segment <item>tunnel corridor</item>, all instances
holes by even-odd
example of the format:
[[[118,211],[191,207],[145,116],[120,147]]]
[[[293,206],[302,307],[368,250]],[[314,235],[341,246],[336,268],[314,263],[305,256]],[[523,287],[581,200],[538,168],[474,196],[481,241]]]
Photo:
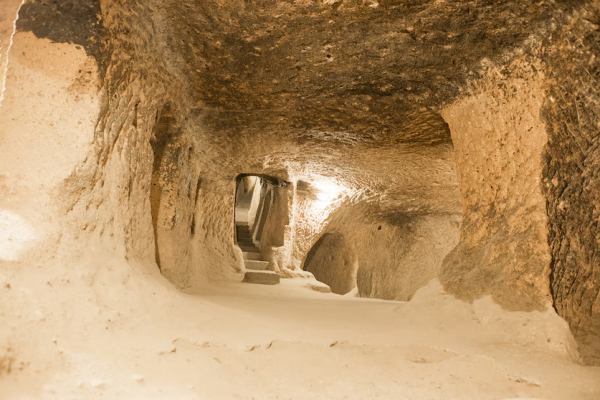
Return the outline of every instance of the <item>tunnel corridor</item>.
[[[295,399],[600,399],[600,88],[600,1],[524,1],[224,0],[2,0],[0,16],[0,399]]]

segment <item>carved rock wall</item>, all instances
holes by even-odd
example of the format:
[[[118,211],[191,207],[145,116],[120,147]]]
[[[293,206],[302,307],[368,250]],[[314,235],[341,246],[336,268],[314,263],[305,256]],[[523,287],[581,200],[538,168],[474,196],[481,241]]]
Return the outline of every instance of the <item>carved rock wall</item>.
[[[600,92],[598,88],[600,65],[598,58],[600,51],[600,9],[597,3],[592,3],[571,16],[561,14],[556,22],[562,27],[546,45],[543,55],[548,67],[548,97],[544,104],[543,113],[547,124],[549,138],[545,153],[544,182],[544,194],[547,200],[547,211],[549,219],[549,241],[552,257],[550,281],[555,308],[560,315],[567,320],[578,343],[581,356],[588,363],[600,365],[600,136]]]
[[[551,258],[547,242],[547,219],[541,185],[542,151],[547,139],[546,129],[541,116],[541,109],[544,99],[543,76],[536,65],[524,61],[514,63],[510,69],[501,71],[492,67],[486,77],[475,84],[470,95],[454,103],[444,110],[443,115],[450,127],[456,154],[456,160],[463,204],[463,219],[460,244],[445,259],[440,276],[445,289],[469,301],[489,294],[505,308],[512,310],[531,310],[544,308],[550,301],[548,276]]]

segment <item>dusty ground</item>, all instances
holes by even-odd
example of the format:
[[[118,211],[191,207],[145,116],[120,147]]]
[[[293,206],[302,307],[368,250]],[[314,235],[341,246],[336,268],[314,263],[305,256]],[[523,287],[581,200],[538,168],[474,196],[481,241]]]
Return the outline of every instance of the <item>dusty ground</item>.
[[[503,311],[487,297],[470,304],[443,293],[436,279],[417,293],[411,302],[373,300],[317,292],[306,287],[310,279],[284,279],[282,284],[273,287],[231,283],[213,284],[186,294],[177,291],[157,273],[142,272],[144,268],[114,259],[104,259],[104,268],[94,270],[84,263],[47,281],[52,266],[36,277],[11,274],[12,266],[7,264],[0,276],[3,298],[11,300],[0,308],[1,315],[15,321],[20,335],[13,339],[13,349],[2,361],[11,364],[0,378],[0,399],[400,399],[498,399],[521,398],[554,399],[596,399],[600,397],[600,367],[582,367],[568,355],[572,340],[566,323],[552,311],[525,313]]]

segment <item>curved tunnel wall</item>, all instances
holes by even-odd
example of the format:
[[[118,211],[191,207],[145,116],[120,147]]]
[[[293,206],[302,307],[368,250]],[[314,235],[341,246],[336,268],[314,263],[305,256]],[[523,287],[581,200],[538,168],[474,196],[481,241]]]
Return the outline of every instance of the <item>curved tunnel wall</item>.
[[[304,264],[303,269],[313,274],[316,279],[330,286],[333,293],[340,294],[345,294],[352,290],[356,285],[356,272],[358,264],[356,255],[343,234],[339,233],[324,233],[307,254]]]
[[[182,85],[168,73],[173,64],[165,65],[156,34],[169,31],[154,28],[153,8],[140,2],[102,10],[104,17],[95,29],[105,25],[113,40],[110,57],[102,55],[101,62],[85,54],[104,50],[90,48],[90,43],[103,43],[103,36],[82,42],[51,36],[52,42],[40,39],[36,29],[22,25],[27,21],[25,7],[14,41],[6,97],[2,106],[15,148],[1,163],[12,173],[6,184],[24,191],[38,192],[37,178],[58,192],[56,211],[44,211],[48,216],[67,215],[53,230],[71,260],[75,240],[103,243],[153,267],[153,240],[157,242],[165,275],[178,286],[193,285],[204,270],[215,274],[231,269],[237,259],[232,241],[233,195],[230,184],[235,172],[263,165],[265,170],[281,168],[287,155],[299,164],[307,162],[293,146],[299,138],[315,145],[300,148],[314,158],[329,138],[302,137],[304,133],[285,126],[293,139],[273,140],[268,124],[251,125],[252,120],[243,120],[239,142],[231,143],[231,126],[220,127],[209,118],[194,126],[181,127],[188,139],[173,144],[160,161],[172,177],[171,193],[151,212],[149,178],[152,174],[152,152],[149,142],[156,113],[166,98],[181,99]],[[491,76],[505,75],[498,82],[490,78],[484,86],[465,88],[469,95],[445,107],[444,116],[451,128],[457,151],[465,211],[461,242],[445,261],[440,275],[447,290],[469,300],[490,294],[507,309],[541,309],[553,299],[557,311],[568,320],[582,348],[584,359],[598,362],[599,300],[597,213],[598,156],[595,77],[598,68],[593,58],[597,41],[597,10],[584,18],[577,14],[539,55],[548,65],[522,66],[521,77],[504,83],[507,72],[501,68],[491,71]],[[396,261],[380,262],[378,255],[359,251],[371,234],[375,238],[383,232],[405,229],[396,223],[380,223],[381,219],[371,218],[358,231],[333,224],[327,229],[339,229],[363,260],[357,283],[366,296],[409,299],[412,285],[407,290],[393,286],[407,279],[390,278],[386,270],[407,277]],[[54,68],[49,77],[54,98],[52,107],[62,107],[61,122],[52,129],[43,121],[44,130],[14,126],[12,114],[33,107],[19,94],[32,80],[32,71],[41,65],[33,55],[55,61],[66,55],[64,65],[78,66],[70,69]],[[189,143],[200,125],[208,134],[201,138],[207,150],[193,159],[202,166],[203,182],[196,207],[189,200],[199,173],[189,170]],[[40,173],[9,158],[19,154],[37,159],[32,165],[50,167]],[[239,160],[248,144],[270,143],[265,152]],[[545,142],[539,121],[548,121],[552,140],[546,147],[546,160],[538,160]],[[40,141],[39,152],[19,151],[24,135]],[[366,121],[369,127],[380,119],[371,119],[376,108],[365,107],[354,122]],[[301,129],[322,118],[321,114],[302,111]],[[94,32],[84,19],[65,18],[69,13],[61,13],[63,19],[82,24],[82,31],[104,36],[107,32]],[[375,95],[353,100],[365,106],[383,105]],[[55,144],[65,158],[48,160],[48,146]],[[413,132],[415,138],[423,131],[402,125],[394,118],[389,126]],[[390,233],[390,243],[408,243],[406,234]],[[549,100],[539,79],[552,77]],[[221,90],[223,86],[187,85],[200,91]],[[391,165],[386,179],[394,180],[398,165]],[[411,259],[396,247],[397,255],[389,259]],[[341,148],[339,160],[356,155]],[[549,216],[550,248],[544,246]],[[354,107],[338,120],[352,120]],[[74,138],[83,145],[77,149],[58,142],[75,143]],[[444,81],[461,81],[454,78],[439,71]],[[393,145],[382,140],[378,153]],[[427,244],[426,235],[415,234],[415,239]],[[205,70],[199,76],[219,82]],[[358,170],[372,166],[367,163],[351,165]],[[398,199],[410,203],[410,196],[402,192]],[[566,40],[575,27],[577,41]],[[313,127],[330,132],[332,124]],[[212,103],[215,109],[235,103]],[[359,140],[356,146],[362,152],[368,151]],[[99,86],[103,87],[101,102],[96,94]],[[343,139],[353,143],[360,134]],[[555,52],[558,43],[571,43]],[[419,103],[410,98],[401,106]],[[282,132],[279,119],[273,131]],[[385,185],[372,185],[375,189],[388,190]],[[224,114],[223,121],[233,121],[230,114]],[[52,170],[61,172],[60,176],[49,176]],[[304,90],[308,81],[297,80]],[[20,173],[32,180],[14,178]],[[386,160],[378,155],[377,167]],[[341,99],[354,91],[340,92]],[[226,75],[231,70],[214,68]],[[270,156],[281,153],[286,155],[278,159]],[[509,46],[520,46],[520,38]],[[153,236],[151,214],[155,215]],[[85,49],[67,44],[80,43]],[[197,227],[192,236],[190,223]],[[16,86],[15,76],[24,84]],[[98,13],[88,14],[96,21]],[[362,74],[360,67],[350,71]],[[428,274],[439,266],[431,265]],[[42,115],[36,112],[24,117]]]
[[[550,280],[555,309],[568,322],[577,341],[582,358],[589,363],[600,366],[600,135],[597,130],[600,117],[600,89],[598,85],[598,77],[600,70],[600,33],[596,24],[600,19],[600,8],[597,6],[561,29],[557,35],[557,41],[564,44],[555,52],[548,51],[549,84],[548,95],[542,111],[547,124],[549,137],[544,156],[543,189],[547,202],[547,211],[549,219],[549,242],[552,259]]]
[[[370,209],[369,205],[364,205],[343,207],[333,215],[324,233],[308,251],[303,264],[303,269],[314,274],[316,279],[330,286],[334,293],[343,294],[357,286],[359,296],[364,297],[403,301],[410,300],[416,291],[437,277],[444,258],[458,244],[461,219],[459,214],[442,215],[436,214],[426,215],[400,216],[394,219],[387,219],[365,214]]]

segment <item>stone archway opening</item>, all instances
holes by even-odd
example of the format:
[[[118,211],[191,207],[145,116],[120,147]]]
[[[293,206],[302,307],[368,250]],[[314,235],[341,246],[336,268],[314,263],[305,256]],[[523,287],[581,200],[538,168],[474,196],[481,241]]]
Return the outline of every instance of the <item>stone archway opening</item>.
[[[275,272],[271,260],[272,248],[283,245],[284,228],[287,222],[287,201],[286,182],[274,177],[265,175],[241,174],[236,178],[235,209],[234,213],[235,231],[235,243],[242,250],[246,272],[244,281],[254,283],[274,284],[279,282],[279,275]]]

